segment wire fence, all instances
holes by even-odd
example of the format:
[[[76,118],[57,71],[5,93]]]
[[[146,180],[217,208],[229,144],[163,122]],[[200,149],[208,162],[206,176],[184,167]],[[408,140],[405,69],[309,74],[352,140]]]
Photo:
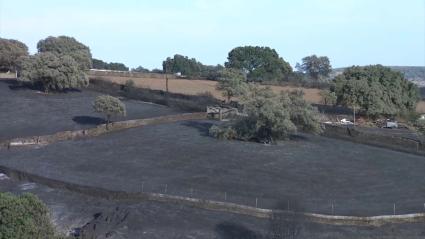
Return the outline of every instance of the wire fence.
[[[420,198],[405,200],[399,200],[391,202],[384,196],[380,199],[370,200],[366,199],[339,199],[299,198],[292,196],[282,197],[276,198],[271,195],[256,194],[253,192],[247,192],[235,190],[219,190],[203,188],[192,186],[184,187],[171,184],[151,184],[146,181],[142,181],[135,192],[156,193],[207,200],[233,203],[248,206],[265,209],[294,210],[300,212],[313,213],[329,215],[360,216],[395,215],[418,213],[425,213],[425,198]]]

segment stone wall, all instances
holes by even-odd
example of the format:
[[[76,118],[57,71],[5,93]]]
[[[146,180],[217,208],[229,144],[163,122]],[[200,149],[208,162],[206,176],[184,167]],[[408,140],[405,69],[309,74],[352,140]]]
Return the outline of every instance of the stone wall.
[[[359,143],[386,148],[399,151],[421,155],[425,155],[425,145],[418,140],[411,139],[398,136],[393,136],[385,135],[377,133],[366,132],[360,131],[353,127],[341,126],[334,125],[324,124],[325,129],[323,135],[329,137],[352,141],[353,142]]]
[[[67,140],[71,140],[83,138],[88,137],[95,137],[104,134],[121,130],[126,129],[148,125],[154,125],[158,124],[189,120],[195,120],[206,119],[207,115],[204,111],[199,113],[188,113],[175,115],[163,116],[153,118],[132,120],[116,122],[110,123],[107,129],[106,124],[102,124],[94,128],[72,131],[65,131],[56,133],[51,135],[35,136],[26,137],[18,138],[7,140],[0,141],[0,149],[6,149],[11,147],[15,147],[37,145],[47,145],[56,142]]]

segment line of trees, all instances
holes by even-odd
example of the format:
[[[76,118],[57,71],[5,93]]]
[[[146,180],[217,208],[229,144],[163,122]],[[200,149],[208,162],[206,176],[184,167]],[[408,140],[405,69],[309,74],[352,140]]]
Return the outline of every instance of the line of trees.
[[[332,68],[328,57],[312,55],[303,58],[300,64],[296,66],[297,72],[293,71],[291,67],[275,50],[268,47],[246,46],[233,48],[229,53],[227,60],[224,65],[209,66],[201,63],[195,59],[177,54],[163,61],[163,69],[155,71],[169,74],[179,73],[190,78],[202,77],[212,80],[219,80],[218,89],[222,91],[228,102],[234,97],[246,94],[247,83],[255,82],[264,83],[277,83],[287,81],[299,77],[303,78],[307,77],[317,82],[329,79]],[[33,55],[28,55],[28,48],[24,43],[14,40],[0,38],[0,71],[18,71],[19,81],[37,86],[47,92],[51,90],[58,91],[86,87],[88,83],[87,71],[93,67],[97,68],[129,71],[128,67],[120,63],[107,63],[97,59],[93,59],[89,47],[71,37],[61,36],[57,37],[48,37],[39,41],[37,45],[38,52]],[[332,86],[322,93],[325,104],[334,104],[352,107],[370,116],[376,117],[384,115],[391,116],[405,113],[413,110],[419,98],[419,90],[414,84],[407,81],[402,73],[380,65],[362,67],[356,66],[346,69],[332,81],[326,81]],[[141,66],[131,70],[139,72],[150,72]]]
[[[219,73],[224,67],[220,65],[214,66],[205,65],[199,62],[195,58],[191,58],[181,55],[177,54],[172,57],[168,57],[167,59],[163,61],[163,72],[167,74],[174,74],[179,73],[189,78],[197,78],[202,77],[211,80],[216,80]]]
[[[122,63],[112,62],[108,63],[103,61],[102,60],[93,58],[92,61],[92,68],[95,69],[113,70],[116,71],[129,71],[129,67]]]

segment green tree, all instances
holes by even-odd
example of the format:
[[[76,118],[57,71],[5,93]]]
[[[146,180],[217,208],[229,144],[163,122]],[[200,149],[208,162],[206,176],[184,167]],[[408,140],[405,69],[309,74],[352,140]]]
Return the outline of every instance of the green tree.
[[[0,38],[0,71],[15,71],[17,68],[19,64],[21,58],[24,57],[28,56],[28,47],[23,43],[19,41],[10,39],[6,39]]]
[[[282,80],[290,74],[292,73],[292,69],[289,63],[283,60],[278,54],[275,50],[268,47],[248,46],[243,47],[239,47],[235,48],[229,52],[228,57],[228,62],[224,63],[226,68],[234,68],[242,70],[247,73],[247,79],[250,81],[256,81],[260,82],[265,81],[278,81]]]
[[[95,111],[96,112],[104,114],[106,117],[107,125],[106,123],[107,128],[109,127],[110,119],[112,116],[116,116],[120,115],[125,116],[126,114],[126,109],[125,104],[121,102],[118,98],[112,96],[106,95],[100,95],[102,96],[97,96],[93,104],[93,107]]]
[[[62,91],[67,89],[71,89],[85,87],[88,85],[88,78],[85,72],[81,71],[77,63],[73,58],[67,55],[60,55],[58,56],[49,52],[41,53],[25,58],[20,65],[21,71],[18,81],[30,83],[37,86],[38,85],[42,87],[46,93],[50,90],[58,91]]]
[[[247,89],[248,86],[246,82],[245,77],[241,71],[236,69],[232,69],[230,68],[228,69],[224,69],[222,72],[217,85],[217,89],[222,91],[223,96],[226,97],[226,98],[229,103],[232,97],[237,97],[243,95]]]
[[[79,42],[74,38],[66,36],[62,36],[54,37],[50,36],[45,39],[39,41],[37,45],[38,52],[42,53],[43,52],[49,52],[54,54],[58,56],[68,55],[74,59],[78,64],[80,69],[85,71],[90,69],[92,66],[92,56],[89,47]]]
[[[335,87],[334,91],[337,97],[337,103],[343,105],[356,108],[362,111],[369,116],[376,117],[381,115],[386,116],[393,116],[414,110],[419,99],[419,90],[414,84],[406,80],[400,72],[394,71],[387,67],[379,65],[372,65],[364,67],[354,66],[345,70],[343,74],[336,77],[335,82]]]
[[[25,239],[29,238],[38,239],[51,239],[56,238],[53,226],[50,221],[48,209],[34,194],[25,194],[17,196],[7,193],[0,192],[0,239],[8,239],[12,238],[17,239]]]
[[[302,60],[302,64],[297,64],[296,68],[301,72],[308,74],[310,77],[316,80],[320,79],[322,77],[328,77],[329,75],[332,71],[332,69],[329,58],[325,56],[321,56],[319,57],[315,55],[311,55],[311,56],[304,57]]]
[[[182,56],[182,55],[177,54],[172,58],[168,57],[163,63],[163,71],[169,73],[176,73],[180,72],[183,75],[190,77],[199,77],[201,72],[201,66],[202,64],[198,62],[194,58],[190,59],[186,56]]]
[[[129,69],[125,64],[121,63],[116,63],[114,62],[108,63],[98,59],[93,58],[92,61],[92,68],[95,69],[113,70],[116,71],[129,71]]]
[[[224,67],[220,65],[215,66],[205,65],[198,61],[194,58],[191,58],[177,54],[172,57],[174,58],[168,57],[163,63],[163,72],[166,72],[168,74],[180,73],[185,76],[189,78],[195,78],[200,77],[205,78],[211,80],[217,80],[220,72]]]
[[[322,103],[326,105],[335,105],[337,101],[337,97],[335,93],[335,92],[328,90],[322,90],[320,93],[320,94],[322,98]]]
[[[240,103],[243,105],[245,116],[240,117],[230,128],[216,129],[218,128],[211,129],[210,134],[217,137],[223,137],[230,136],[234,138],[236,133],[238,139],[245,140],[255,140],[265,142],[271,142],[275,140],[288,139],[290,135],[297,132],[297,130],[301,130],[305,132],[320,133],[321,129],[317,110],[305,101],[301,92],[281,92],[281,94],[276,94],[269,88],[264,88],[250,85],[249,90],[241,98]]]

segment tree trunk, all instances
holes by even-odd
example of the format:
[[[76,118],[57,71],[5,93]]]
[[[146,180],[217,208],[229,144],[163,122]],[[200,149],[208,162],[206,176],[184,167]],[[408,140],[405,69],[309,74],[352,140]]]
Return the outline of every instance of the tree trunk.
[[[166,72],[166,91],[167,95],[169,91],[169,82],[168,75]]]
[[[107,118],[106,129],[109,130],[110,116],[111,115],[107,115]]]

